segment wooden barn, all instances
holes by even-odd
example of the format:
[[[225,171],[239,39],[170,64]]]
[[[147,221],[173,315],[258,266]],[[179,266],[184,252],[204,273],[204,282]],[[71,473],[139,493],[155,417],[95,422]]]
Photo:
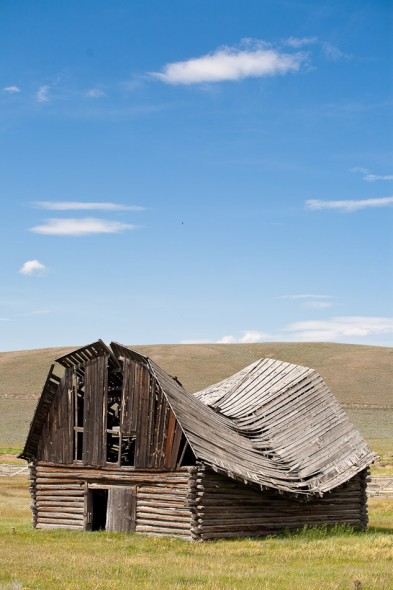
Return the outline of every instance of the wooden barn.
[[[306,525],[346,523],[363,530],[367,525],[366,483],[369,465],[375,458],[319,375],[311,369],[271,359],[261,359],[229,378],[193,395],[187,393],[178,380],[168,375],[150,359],[117,343],[108,346],[99,341],[56,359],[65,369],[62,377],[55,376],[52,364],[42,392],[21,457],[31,464],[31,489],[34,526],[38,528],[64,528],[78,530],[100,530],[172,535],[191,540],[241,536],[261,536]]]

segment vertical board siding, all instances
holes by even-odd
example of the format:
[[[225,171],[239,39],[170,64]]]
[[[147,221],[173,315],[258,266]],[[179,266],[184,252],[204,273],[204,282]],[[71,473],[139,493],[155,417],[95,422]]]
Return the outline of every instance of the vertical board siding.
[[[72,400],[72,370],[66,370],[60,382],[43,427],[37,455],[40,460],[50,461],[62,463],[71,463],[73,459],[73,425]]]
[[[84,410],[83,462],[85,465],[100,466],[106,463],[106,424],[107,402],[107,359],[104,355],[87,362],[85,366],[85,385]]]
[[[146,467],[147,461],[148,442],[147,437],[148,432],[147,427],[149,415],[150,381],[150,374],[143,365],[137,365],[135,368],[135,392],[138,391],[139,395],[136,423],[136,435],[135,458],[135,468],[142,468]]]
[[[43,445],[42,440],[42,432],[48,417],[48,413],[59,388],[60,378],[53,373],[54,367],[53,363],[50,368],[40,397],[38,401],[37,405],[23,452],[20,454],[20,458],[30,461],[38,456],[39,451],[39,447]]]
[[[284,530],[301,528],[306,525],[311,526],[323,524],[346,524],[362,530],[367,527],[366,490],[366,472],[359,473],[347,483],[320,498],[298,499],[285,495],[280,495],[272,491],[259,491],[218,474],[208,469],[201,468],[197,474],[196,513],[197,526],[196,531],[202,540],[224,537],[253,536],[263,536]]]
[[[137,414],[134,407],[135,399],[134,393],[135,391],[135,372],[136,362],[129,359],[125,359],[123,365],[122,403],[121,410],[121,431],[124,436],[130,436],[135,435],[136,429],[136,416]]]
[[[106,530],[111,531],[126,533],[134,532],[136,524],[136,486],[129,487],[119,486],[114,486],[109,488],[108,492],[108,514]]]
[[[161,388],[154,377],[145,366],[131,359],[125,358],[123,362],[123,375],[121,429],[122,436],[136,436],[135,453],[135,468],[168,469],[175,469],[182,432],[181,428],[176,419]]]

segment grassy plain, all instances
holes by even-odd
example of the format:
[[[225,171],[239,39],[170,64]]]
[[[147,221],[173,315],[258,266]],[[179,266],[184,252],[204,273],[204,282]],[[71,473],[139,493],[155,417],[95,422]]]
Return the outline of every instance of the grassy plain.
[[[0,479],[0,553],[1,557],[0,590],[122,590],[150,588],[170,590],[220,590],[224,589],[249,590],[389,590],[393,589],[393,499],[371,499],[370,504],[370,530],[366,533],[354,533],[344,528],[328,531],[322,528],[265,539],[224,540],[202,544],[194,544],[169,538],[150,538],[146,536],[109,533],[83,533],[67,531],[45,531],[32,529],[26,478],[4,478]]]

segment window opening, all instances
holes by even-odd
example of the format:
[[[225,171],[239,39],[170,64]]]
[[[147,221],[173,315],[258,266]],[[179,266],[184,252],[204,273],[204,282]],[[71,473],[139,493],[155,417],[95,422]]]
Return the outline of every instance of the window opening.
[[[113,386],[108,388],[107,409],[107,425],[106,429],[107,435],[107,455],[106,459],[107,463],[111,463],[120,464],[121,452],[122,445],[120,429],[121,407],[121,386]]]
[[[135,436],[131,436],[127,437],[122,437],[121,453],[120,464],[123,466],[134,466],[135,462],[135,440],[136,442]]]
[[[74,410],[74,461],[82,461],[83,448],[84,416],[84,382],[81,377],[74,374],[73,379]]]
[[[177,461],[177,467],[186,466],[192,466],[196,464],[196,459],[194,454],[184,434],[182,435],[179,447],[179,451]]]

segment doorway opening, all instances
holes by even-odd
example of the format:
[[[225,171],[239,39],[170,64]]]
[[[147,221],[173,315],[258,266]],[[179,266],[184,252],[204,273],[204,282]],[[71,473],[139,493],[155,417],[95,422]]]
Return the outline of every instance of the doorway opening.
[[[96,489],[94,490],[90,490],[91,498],[92,515],[91,526],[91,531],[97,531],[106,530],[107,513],[108,499],[108,489]]]

